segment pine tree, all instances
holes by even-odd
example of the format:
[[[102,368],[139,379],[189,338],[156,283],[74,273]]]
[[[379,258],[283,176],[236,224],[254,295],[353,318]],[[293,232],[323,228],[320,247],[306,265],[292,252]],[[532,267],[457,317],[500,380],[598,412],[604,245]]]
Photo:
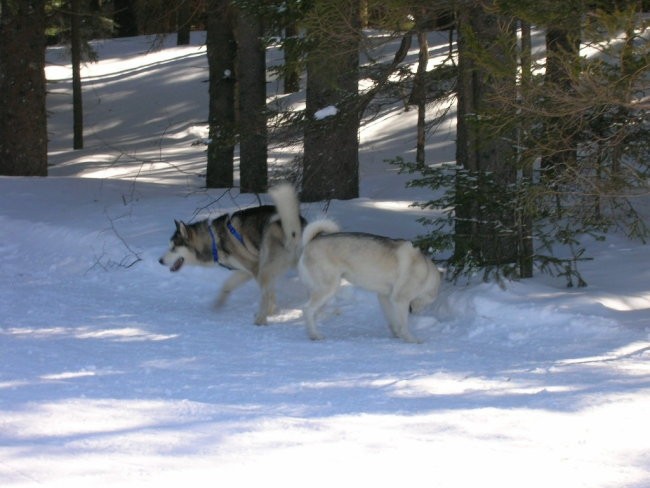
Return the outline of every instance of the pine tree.
[[[501,113],[504,108],[496,98],[511,97],[514,102],[516,67],[512,54],[516,47],[513,19],[493,13],[494,6],[484,2],[476,2],[459,11],[459,66],[457,131],[457,164],[462,167],[464,176],[456,181],[456,209],[454,261],[458,263],[470,261],[484,265],[500,267],[508,266],[517,261],[517,237],[512,231],[515,217],[513,206],[506,203],[509,188],[517,181],[512,128],[501,123],[508,114]]]
[[[308,42],[310,46],[307,56],[307,89],[306,112],[307,121],[304,136],[303,187],[302,198],[306,201],[316,201],[330,199],[349,199],[359,197],[359,183],[358,134],[361,114],[358,97],[360,25],[360,5],[358,0],[316,0],[306,19]]]
[[[45,4],[45,0],[3,0],[0,4],[0,174],[12,176],[47,176],[47,130],[45,96]]]
[[[234,34],[234,24],[233,11],[229,0],[209,0],[207,14],[207,53],[209,68],[209,135],[210,141],[208,145],[206,183],[208,188],[217,188],[222,187],[229,188],[233,186],[234,153],[236,134],[235,105],[235,95],[236,81],[235,74],[236,42]]]
[[[240,151],[240,183],[241,191],[259,193],[266,191],[268,182],[267,173],[267,159],[268,149],[266,95],[266,48],[264,36],[263,12],[259,9],[238,8],[236,33],[237,41],[238,124]]]

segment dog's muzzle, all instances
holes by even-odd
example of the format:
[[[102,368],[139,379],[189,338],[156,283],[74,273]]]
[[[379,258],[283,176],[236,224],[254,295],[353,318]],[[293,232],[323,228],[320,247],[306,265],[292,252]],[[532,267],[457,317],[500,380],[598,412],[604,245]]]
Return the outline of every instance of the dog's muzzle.
[[[172,265],[170,268],[170,272],[175,272],[179,270],[182,266],[184,263],[184,259],[183,257],[179,257]],[[159,259],[159,263],[162,265],[168,266],[165,262],[164,257],[163,257]]]

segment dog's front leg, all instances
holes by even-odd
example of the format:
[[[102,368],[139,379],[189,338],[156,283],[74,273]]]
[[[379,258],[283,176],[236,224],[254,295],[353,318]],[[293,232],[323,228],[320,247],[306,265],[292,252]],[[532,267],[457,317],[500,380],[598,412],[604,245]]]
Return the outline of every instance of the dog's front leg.
[[[275,295],[274,290],[276,271],[273,266],[268,265],[266,266],[261,266],[258,275],[256,279],[261,290],[261,300],[258,312],[255,319],[255,325],[266,325],[268,315],[272,314],[275,306]]]
[[[241,286],[253,278],[253,276],[245,271],[235,270],[226,281],[222,287],[216,300],[215,301],[215,308],[219,308],[226,302],[232,291]]]
[[[393,296],[380,296],[380,302],[381,302],[392,332],[399,338],[410,343],[420,343],[421,341],[412,336],[408,328],[409,304],[409,300],[400,300]]]
[[[392,305],[388,296],[381,294],[377,294],[378,298],[392,334],[394,338],[399,338],[399,331],[396,327],[395,318],[394,320]]]
[[[255,325],[267,325],[268,321],[267,320],[268,315],[272,314],[275,306],[275,296],[272,284],[267,283],[262,286],[261,301],[259,309],[255,319]]]

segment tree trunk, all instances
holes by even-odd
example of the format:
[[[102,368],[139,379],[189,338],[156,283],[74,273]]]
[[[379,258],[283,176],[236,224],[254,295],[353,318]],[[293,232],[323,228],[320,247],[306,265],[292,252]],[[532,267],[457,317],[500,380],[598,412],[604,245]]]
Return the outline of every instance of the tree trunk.
[[[192,20],[192,6],[190,0],[180,0],[176,13],[177,29],[177,44],[178,46],[190,44],[190,39]]]
[[[207,159],[206,186],[210,188],[233,187],[234,151],[236,135],[235,128],[235,69],[236,43],[233,30],[232,11],[229,0],[210,0],[208,4],[207,21],[207,38],[206,42],[209,71],[209,139]]]
[[[71,0],[71,51],[72,73],[73,107],[73,149],[82,149],[84,144],[83,139],[83,106],[82,87],[80,69],[81,71],[81,54],[82,42],[80,29],[81,19],[81,9],[80,0]]]
[[[546,34],[546,47],[547,55],[546,60],[545,85],[556,87],[560,92],[569,93],[572,89],[573,68],[578,64],[580,37],[580,18],[577,14],[573,20],[569,19],[561,25],[550,26]],[[549,153],[542,156],[541,167],[545,170],[549,180],[562,173],[562,169],[574,164],[577,158],[577,150],[575,140],[575,131],[577,127],[567,119],[549,117],[545,124],[547,133],[553,135],[548,139],[554,143]]]
[[[266,51],[263,38],[264,32],[262,19],[259,14],[249,13],[242,9],[238,12],[237,31],[238,48],[237,53],[237,70],[239,103],[238,120],[240,136],[240,186],[242,192],[260,193],[266,191],[268,183],[267,174],[267,141],[266,80]]]
[[[45,0],[22,0],[18,2],[9,2],[3,0],[0,5],[0,174],[8,176],[47,176],[47,136],[45,96],[46,86],[44,69],[45,61]]]
[[[115,26],[115,30],[114,37],[130,37],[139,35],[138,26],[135,8],[135,0],[113,0],[114,8],[113,19]]]
[[[349,199],[359,197],[359,184],[358,135],[360,120],[360,104],[358,96],[360,24],[359,2],[354,0],[316,0],[313,13],[319,20],[308,25],[308,37],[313,43],[307,57],[307,89],[306,110],[307,122],[304,138],[303,190],[302,197],[304,201],[317,201],[329,199]]]
[[[285,94],[294,93],[300,91],[300,79],[298,43],[298,38],[299,32],[295,21],[290,21],[285,28],[285,39],[283,44],[284,54],[284,88],[283,90]]]
[[[427,86],[426,85],[426,76],[428,60],[428,46],[427,33],[423,31],[419,31],[417,35],[419,46],[419,53],[418,66],[414,81],[412,100],[417,106],[418,111],[417,126],[416,162],[420,164],[425,164],[425,147],[426,139],[425,135],[426,97]]]
[[[530,212],[526,211],[526,205],[520,212],[520,244],[519,269],[520,277],[525,278],[529,278],[533,276],[534,243],[533,240],[533,222]],[[528,22],[521,21],[521,53],[520,57],[521,69],[521,81],[522,85],[526,86],[532,81],[532,47],[531,26]],[[532,184],[533,180],[533,161],[523,161],[522,178],[525,183]],[[527,132],[532,128],[528,127],[519,127],[518,130]]]
[[[490,12],[490,5],[476,3],[459,11],[459,68],[457,134],[457,162],[471,178],[458,178],[456,193],[457,197],[456,212],[454,261],[470,258],[481,266],[497,266],[517,262],[517,240],[515,236],[502,230],[514,227],[514,214],[511,206],[501,207],[494,202],[512,184],[516,182],[516,169],[511,134],[502,134],[498,128],[498,116],[500,104],[494,100],[506,96],[514,97],[516,65],[507,58],[517,40],[507,19],[501,18]],[[499,70],[489,70],[490,66],[499,67]]]

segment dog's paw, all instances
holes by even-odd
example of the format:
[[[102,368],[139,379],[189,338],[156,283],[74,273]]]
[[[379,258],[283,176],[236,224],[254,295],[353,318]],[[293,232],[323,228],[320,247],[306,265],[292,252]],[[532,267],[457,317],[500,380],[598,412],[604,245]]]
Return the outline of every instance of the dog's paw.
[[[422,340],[418,339],[413,336],[409,334],[402,334],[397,337],[408,343],[415,344],[422,344],[423,342]]]
[[[213,308],[217,310],[223,307],[227,300],[229,296],[229,293],[222,293],[217,296],[213,303]]]
[[[255,319],[255,325],[259,326],[263,326],[268,325],[267,317],[265,316],[261,316],[257,315]]]
[[[321,334],[317,332],[312,332],[310,331],[308,335],[309,335],[310,340],[315,341],[321,341],[325,339],[325,337]]]

